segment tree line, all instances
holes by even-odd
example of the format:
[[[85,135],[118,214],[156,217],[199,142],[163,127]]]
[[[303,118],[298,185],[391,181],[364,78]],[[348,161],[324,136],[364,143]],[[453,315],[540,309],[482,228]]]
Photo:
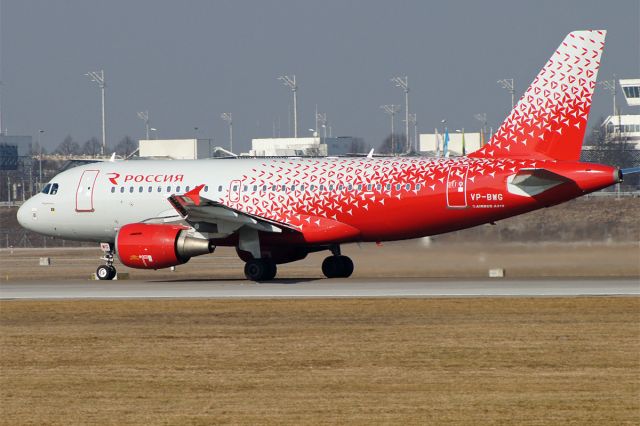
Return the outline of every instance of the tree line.
[[[101,142],[95,137],[90,138],[81,144],[68,134],[51,153],[66,156],[76,155],[97,156],[101,154]],[[126,158],[135,152],[138,148],[137,144],[130,136],[126,136],[113,146],[107,145],[105,151],[105,155],[109,155],[114,152],[119,156]],[[31,153],[37,155],[41,153],[46,155],[48,151],[36,142],[32,145]]]

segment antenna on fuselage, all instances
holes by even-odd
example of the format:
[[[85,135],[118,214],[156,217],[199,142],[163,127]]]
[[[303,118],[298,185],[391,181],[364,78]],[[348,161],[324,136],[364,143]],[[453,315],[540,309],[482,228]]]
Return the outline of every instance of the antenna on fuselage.
[[[114,162],[115,160],[116,153],[114,152],[113,152],[109,160],[110,162]]]
[[[374,148],[372,148],[368,154],[366,158],[371,159],[373,158]]]

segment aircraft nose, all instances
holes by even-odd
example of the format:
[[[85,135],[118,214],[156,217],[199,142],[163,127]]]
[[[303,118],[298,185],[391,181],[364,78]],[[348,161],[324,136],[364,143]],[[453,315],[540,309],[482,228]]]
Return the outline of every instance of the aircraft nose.
[[[23,227],[28,229],[28,224],[30,204],[32,204],[28,201],[26,201],[18,210],[17,215],[17,219],[20,225]]]

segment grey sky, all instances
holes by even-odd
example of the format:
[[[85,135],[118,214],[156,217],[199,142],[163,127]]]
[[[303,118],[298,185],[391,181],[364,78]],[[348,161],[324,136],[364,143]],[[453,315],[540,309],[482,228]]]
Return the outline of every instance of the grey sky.
[[[39,129],[45,129],[44,146],[53,149],[68,133],[81,143],[93,136],[100,137],[99,89],[83,73],[104,68],[108,85],[107,100],[108,143],[113,145],[125,135],[142,138],[145,128],[135,112],[148,109],[159,137],[192,137],[196,126],[200,137],[213,137],[218,144],[227,145],[227,129],[219,114],[230,110],[234,118],[234,143],[245,151],[253,137],[271,137],[274,123],[280,120],[280,135],[288,136],[291,93],[276,78],[283,74],[296,74],[299,87],[299,134],[309,135],[308,129],[314,127],[314,108],[326,113],[335,134],[360,136],[376,148],[389,132],[389,120],[379,107],[383,104],[403,104],[403,92],[388,81],[395,75],[408,75],[411,89],[411,111],[417,113],[420,131],[429,132],[446,117],[452,128],[478,129],[475,113],[486,112],[491,125],[499,125],[510,110],[510,95],[496,84],[497,79],[514,77],[519,97],[566,34],[577,29],[607,29],[608,35],[599,79],[640,77],[640,4],[639,0],[511,1],[292,1],[10,0],[1,0],[2,90],[3,125],[13,134],[36,134]],[[594,99],[591,118],[611,113],[611,95],[599,88]]]

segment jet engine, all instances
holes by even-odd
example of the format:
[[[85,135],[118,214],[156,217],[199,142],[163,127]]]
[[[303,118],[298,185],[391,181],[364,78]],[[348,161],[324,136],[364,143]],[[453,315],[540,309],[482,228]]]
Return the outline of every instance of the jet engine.
[[[115,243],[117,255],[122,263],[127,266],[140,269],[160,269],[186,263],[191,257],[211,253],[215,248],[211,242],[207,239],[191,237],[187,235],[187,227],[176,225],[135,223],[123,226],[117,234]]]

